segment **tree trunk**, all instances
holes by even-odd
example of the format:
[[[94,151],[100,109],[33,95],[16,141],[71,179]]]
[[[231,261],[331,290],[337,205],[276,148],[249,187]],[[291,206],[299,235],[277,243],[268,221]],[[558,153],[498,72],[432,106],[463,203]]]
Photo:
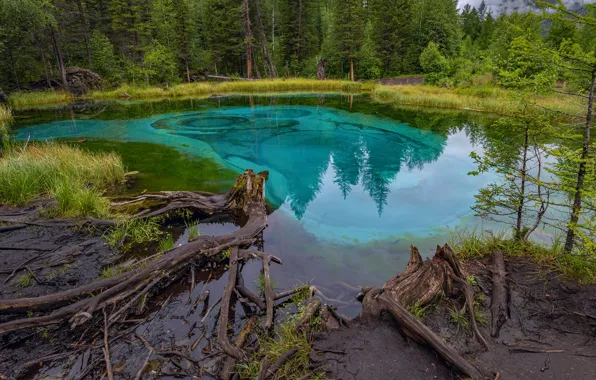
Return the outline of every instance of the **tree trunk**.
[[[525,137],[524,144],[523,148],[522,165],[520,173],[521,175],[520,192],[518,200],[517,216],[516,229],[516,239],[522,239],[523,218],[523,214],[525,201],[525,187],[526,183],[527,161],[527,154],[529,143],[529,130],[527,126],[525,129]]]
[[[277,73],[275,64],[269,52],[268,45],[267,37],[265,33],[260,10],[259,3],[258,1],[255,5],[257,21],[259,25],[259,29],[263,43],[263,52],[268,63],[269,67],[269,77],[273,78],[277,77]],[[271,18],[273,18],[272,23],[273,23],[272,28],[272,36],[274,36],[274,11]],[[272,49],[274,44],[274,39],[272,42]]]
[[[298,62],[299,64],[301,56],[300,58],[302,31],[302,0],[298,0],[299,9],[298,10],[298,34],[297,41],[296,54],[297,64]]]
[[[248,0],[244,0],[245,16],[245,36],[247,44],[247,79],[253,79],[252,68],[252,61],[251,40],[252,38],[250,25],[249,2]]]
[[[191,81],[189,66],[189,57],[187,56],[185,56],[185,63],[187,79],[187,82],[190,83]]]
[[[76,3],[80,17],[83,31],[84,35],[85,45],[87,54],[89,69],[93,71],[93,66],[91,53],[90,48],[90,41],[87,23],[84,11],[82,5],[81,0],[76,0]]]
[[[57,62],[58,69],[61,77],[62,85],[64,91],[69,91],[69,86],[67,81],[65,68],[61,51],[57,40],[56,33],[54,28],[51,24],[50,29],[52,39],[52,43]]]
[[[354,81],[354,68],[353,59],[354,58],[350,57],[350,80],[353,81]]]
[[[591,82],[588,100],[588,107],[586,116],[586,120],[584,132],[584,142],[582,150],[581,159],[579,166],[572,210],[569,222],[564,250],[566,253],[570,253],[573,249],[575,236],[575,229],[579,220],[580,213],[582,205],[582,193],[584,185],[584,179],[586,172],[587,159],[589,155],[590,147],[590,137],[592,117],[593,106],[596,76],[596,69],[593,69],[591,76]]]
[[[0,105],[3,104],[8,104],[8,99],[6,95],[2,89],[1,87],[0,89]]]

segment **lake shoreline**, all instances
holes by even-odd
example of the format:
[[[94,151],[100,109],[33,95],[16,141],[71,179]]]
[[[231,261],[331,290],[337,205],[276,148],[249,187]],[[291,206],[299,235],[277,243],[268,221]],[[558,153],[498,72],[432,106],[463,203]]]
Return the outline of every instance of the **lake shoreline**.
[[[313,94],[322,93],[341,93],[349,95],[362,94],[370,94],[380,103],[410,105],[491,113],[501,115],[511,115],[522,108],[519,95],[513,91],[487,85],[465,88],[449,88],[426,85],[417,85],[395,86],[383,85],[373,82],[354,82],[338,80],[330,80],[320,81],[312,79],[280,79],[274,80],[239,81],[229,82],[202,82],[174,85],[168,88],[124,85],[113,90],[94,91],[77,98],[59,91],[16,93],[9,97],[11,106],[16,110],[32,109],[39,106],[65,106],[79,100],[139,100],[206,97],[221,95],[248,95],[280,94],[296,92]],[[528,95],[527,100],[540,106],[566,113],[575,113],[582,110],[580,102],[572,97],[564,99],[554,93],[546,95]]]

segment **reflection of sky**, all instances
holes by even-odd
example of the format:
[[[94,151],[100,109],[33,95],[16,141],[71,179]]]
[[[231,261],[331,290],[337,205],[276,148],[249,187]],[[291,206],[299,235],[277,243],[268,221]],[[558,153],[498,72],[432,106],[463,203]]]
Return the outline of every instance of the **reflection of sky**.
[[[268,199],[294,218],[307,231],[320,238],[334,242],[390,240],[408,233],[427,234],[438,228],[457,225],[462,217],[469,216],[478,189],[488,183],[490,175],[473,177],[466,174],[476,168],[469,156],[474,149],[464,129],[447,137],[416,128],[394,120],[322,107],[293,106],[289,107],[227,107],[197,112],[153,116],[146,119],[61,121],[29,127],[18,131],[19,138],[83,137],[150,142],[168,145],[189,153],[214,158],[217,162],[240,172],[247,168],[270,171],[267,192]]]
[[[470,207],[479,188],[487,184],[491,178],[487,175],[473,177],[466,174],[475,168],[468,155],[474,149],[463,131],[449,136],[444,152],[436,161],[425,164],[422,169],[403,170],[390,182],[386,206],[380,215],[377,211],[377,206],[362,184],[362,178],[344,200],[335,178],[332,160],[329,164],[322,178],[322,185],[316,197],[308,206],[302,220],[304,228],[315,235],[323,235],[328,239],[340,241],[347,237],[361,241],[384,239],[394,236],[402,236],[406,233],[427,234],[439,227],[455,226],[462,216],[471,215]],[[289,212],[289,205],[285,203],[282,209]]]

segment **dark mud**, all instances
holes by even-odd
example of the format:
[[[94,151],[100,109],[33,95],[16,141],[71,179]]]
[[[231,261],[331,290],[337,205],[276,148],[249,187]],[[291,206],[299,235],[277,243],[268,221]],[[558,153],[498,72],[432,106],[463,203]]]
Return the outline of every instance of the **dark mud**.
[[[492,378],[498,371],[502,379],[596,379],[596,286],[581,286],[561,278],[561,276],[526,259],[510,258],[507,263],[510,304],[510,318],[501,329],[499,337],[491,338],[488,326],[479,326],[489,345],[489,351],[485,352],[474,338],[471,330],[467,326],[458,325],[457,320],[452,318],[453,310],[460,307],[454,301],[444,298],[426,314],[423,320],[429,327],[462,355]],[[440,360],[435,358],[431,351],[413,342],[408,342],[393,321],[369,325],[361,324],[356,320],[349,327],[332,331],[315,347],[347,352],[343,355],[326,353],[321,361],[327,370],[328,378],[347,379],[382,379],[399,378],[416,379],[429,378],[444,379],[459,378],[450,372]],[[477,302],[477,307],[490,321],[490,297],[492,285],[489,271],[490,261],[467,263],[466,268],[468,273],[473,273],[477,281],[476,290],[484,295],[484,302]]]
[[[68,228],[30,226],[21,229],[0,233],[0,298],[7,299],[45,295],[92,282],[100,276],[102,268],[113,264],[120,259],[120,254],[105,245],[102,238],[83,230],[78,231]],[[27,373],[34,366],[23,364],[32,360],[68,349],[63,343],[72,342],[76,331],[71,331],[65,326],[50,326],[46,328],[30,329],[0,336],[0,373],[9,378],[16,378]],[[4,322],[23,315],[0,314],[0,322]],[[26,316],[33,316],[34,312],[28,311]]]

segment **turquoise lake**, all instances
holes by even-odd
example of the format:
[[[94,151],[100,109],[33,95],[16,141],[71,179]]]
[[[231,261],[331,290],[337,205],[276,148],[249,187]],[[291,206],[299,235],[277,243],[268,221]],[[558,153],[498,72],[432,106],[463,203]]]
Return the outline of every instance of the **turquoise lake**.
[[[460,228],[485,227],[470,208],[479,189],[495,179],[489,175],[471,176],[467,174],[476,167],[470,156],[471,151],[482,152],[484,142],[490,138],[486,126],[489,122],[467,114],[419,109],[401,109],[375,103],[363,96],[350,99],[344,96],[287,96],[283,97],[233,97],[153,103],[113,104],[96,104],[67,110],[38,112],[18,121],[16,132],[17,139],[87,139],[93,149],[121,151],[129,170],[141,170],[138,190],[188,189],[225,190],[232,183],[233,175],[247,169],[268,170],[267,199],[274,209],[264,236],[266,252],[281,256],[285,265],[275,269],[282,288],[301,282],[312,282],[322,287],[329,297],[344,301],[347,309],[353,308],[348,294],[342,294],[340,283],[377,285],[404,268],[409,256],[409,244],[416,244],[425,255],[447,240],[450,231]],[[171,153],[164,155],[159,148]]]

